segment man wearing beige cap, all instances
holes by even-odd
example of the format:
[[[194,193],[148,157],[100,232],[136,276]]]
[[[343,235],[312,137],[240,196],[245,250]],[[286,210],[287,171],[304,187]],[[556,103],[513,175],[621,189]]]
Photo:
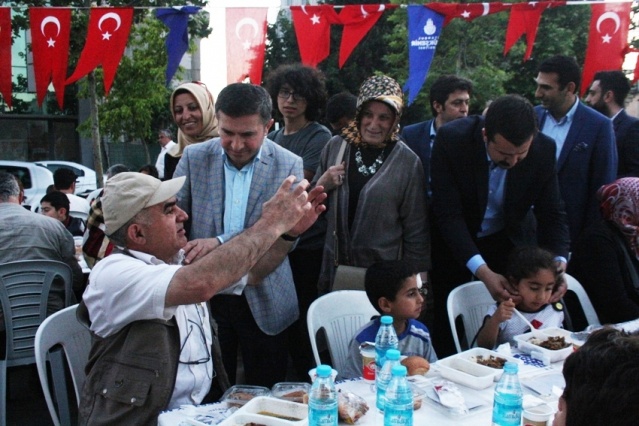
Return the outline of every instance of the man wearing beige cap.
[[[249,284],[260,279],[250,278],[252,274],[263,275],[289,251],[291,243],[278,237],[287,232],[301,232],[310,226],[324,209],[321,203],[325,197],[321,186],[306,194],[307,181],[303,181],[293,189],[294,176],[285,179],[276,194],[265,203],[261,217],[255,224],[225,244],[201,256],[191,264],[182,265],[183,249],[187,242],[183,226],[189,216],[176,205],[176,195],[184,183],[184,177],[162,182],[150,176],[127,172],[116,176],[107,182],[102,202],[107,234],[119,249],[94,266],[78,314],[79,318],[89,324],[94,342],[86,370],[88,375],[82,391],[79,416],[79,424],[156,424],[159,412],[186,404],[198,404],[216,399],[229,384],[219,353],[219,347],[206,300],[247,275]]]

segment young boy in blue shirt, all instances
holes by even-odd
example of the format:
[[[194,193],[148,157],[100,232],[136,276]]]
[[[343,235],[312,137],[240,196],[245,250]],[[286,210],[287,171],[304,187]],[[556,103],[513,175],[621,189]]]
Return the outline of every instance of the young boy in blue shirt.
[[[368,268],[365,278],[365,290],[371,303],[381,315],[389,315],[393,317],[393,324],[399,340],[399,350],[401,354],[407,356],[418,355],[432,363],[437,361],[437,357],[432,345],[429,330],[425,325],[417,320],[424,305],[424,298],[421,286],[418,287],[417,275],[418,271],[408,262],[404,260],[382,261],[375,263]],[[349,345],[349,359],[347,360],[346,371],[339,372],[341,378],[354,378],[362,376],[362,359],[359,349],[360,344],[364,342],[374,342],[380,325],[380,317],[374,317],[371,321],[358,330]]]

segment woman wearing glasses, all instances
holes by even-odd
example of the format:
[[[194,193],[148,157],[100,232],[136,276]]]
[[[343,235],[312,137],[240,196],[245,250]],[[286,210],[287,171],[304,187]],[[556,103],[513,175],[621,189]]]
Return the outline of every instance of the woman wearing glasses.
[[[177,139],[178,143],[171,148],[166,154],[164,180],[171,179],[178,163],[186,146],[208,140],[218,136],[213,97],[204,84],[199,82],[182,83],[173,92],[170,99],[170,109],[174,120],[178,128]]]
[[[318,286],[320,294],[332,291],[337,265],[345,265],[366,268],[377,261],[405,259],[413,263],[423,275],[430,269],[430,240],[426,217],[425,180],[421,160],[399,138],[399,122],[403,106],[401,86],[390,77],[379,75],[368,78],[362,85],[358,95],[356,118],[325,146],[315,180],[317,184],[323,186],[328,194],[327,229],[321,272]]]
[[[298,64],[280,66],[268,76],[266,87],[284,122],[283,127],[269,134],[268,138],[302,158],[305,178],[311,182],[318,166],[321,152],[331,136],[331,132],[316,121],[320,117],[327,98],[324,75],[316,69]],[[317,282],[321,265],[325,233],[325,223],[320,220],[302,236],[294,251],[288,254],[297,294],[300,316],[289,330],[291,354],[294,361],[295,369],[300,378],[306,377],[308,370],[315,366],[306,325],[306,314],[310,305],[317,297]]]

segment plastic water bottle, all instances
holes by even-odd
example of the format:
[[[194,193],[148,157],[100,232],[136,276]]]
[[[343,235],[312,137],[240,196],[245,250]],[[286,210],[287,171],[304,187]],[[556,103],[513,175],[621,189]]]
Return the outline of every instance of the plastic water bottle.
[[[393,318],[390,316],[382,316],[380,319],[381,324],[375,339],[376,361],[376,370],[378,371],[383,367],[385,355],[388,349],[398,349],[398,338],[393,325]]]
[[[402,365],[394,365],[392,369],[392,378],[386,391],[386,403],[384,413],[384,426],[413,426],[413,398],[412,391],[406,379],[407,371],[406,367]]]
[[[518,364],[511,362],[506,362],[504,366],[504,371],[502,376],[495,388],[494,399],[492,422],[492,426],[520,426],[522,418],[523,404],[523,395],[521,386],[518,377]]]
[[[376,406],[380,411],[384,411],[385,403],[385,394],[392,377],[392,367],[400,364],[400,354],[399,350],[393,349],[389,349],[386,353],[385,362],[381,369],[377,370],[375,378],[376,390]]]
[[[327,365],[319,365],[316,369],[317,377],[312,385],[309,397],[309,411],[308,416],[309,422],[309,426],[338,426],[338,398],[336,388],[331,376],[332,368]]]

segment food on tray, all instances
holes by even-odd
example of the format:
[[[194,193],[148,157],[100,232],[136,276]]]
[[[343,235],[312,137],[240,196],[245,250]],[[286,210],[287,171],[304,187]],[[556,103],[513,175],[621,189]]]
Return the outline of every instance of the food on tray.
[[[503,369],[504,365],[507,361],[506,359],[493,355],[486,356],[478,355],[479,356],[469,358],[479,364],[496,369]]]
[[[340,391],[338,394],[338,412],[339,418],[349,425],[353,425],[367,412],[369,408],[365,400],[361,397],[351,392],[346,392]]]
[[[408,356],[401,361],[402,365],[406,366],[408,375],[410,376],[417,375],[423,375],[427,373],[430,369],[430,364],[425,358],[418,356]]]
[[[279,418],[284,420],[296,422],[297,421],[301,421],[302,419],[290,416],[288,416],[268,411],[259,411],[258,414],[273,417]]]
[[[549,350],[560,350],[569,347],[571,344],[567,343],[564,336],[550,336],[545,340],[541,341],[540,339],[536,338],[530,338],[529,343],[536,345]]]
[[[284,398],[290,401],[301,403],[304,403],[305,399],[305,397],[309,394],[303,390],[296,390],[284,394],[280,396],[280,398]],[[306,398],[307,401],[309,399],[307,398]]]

